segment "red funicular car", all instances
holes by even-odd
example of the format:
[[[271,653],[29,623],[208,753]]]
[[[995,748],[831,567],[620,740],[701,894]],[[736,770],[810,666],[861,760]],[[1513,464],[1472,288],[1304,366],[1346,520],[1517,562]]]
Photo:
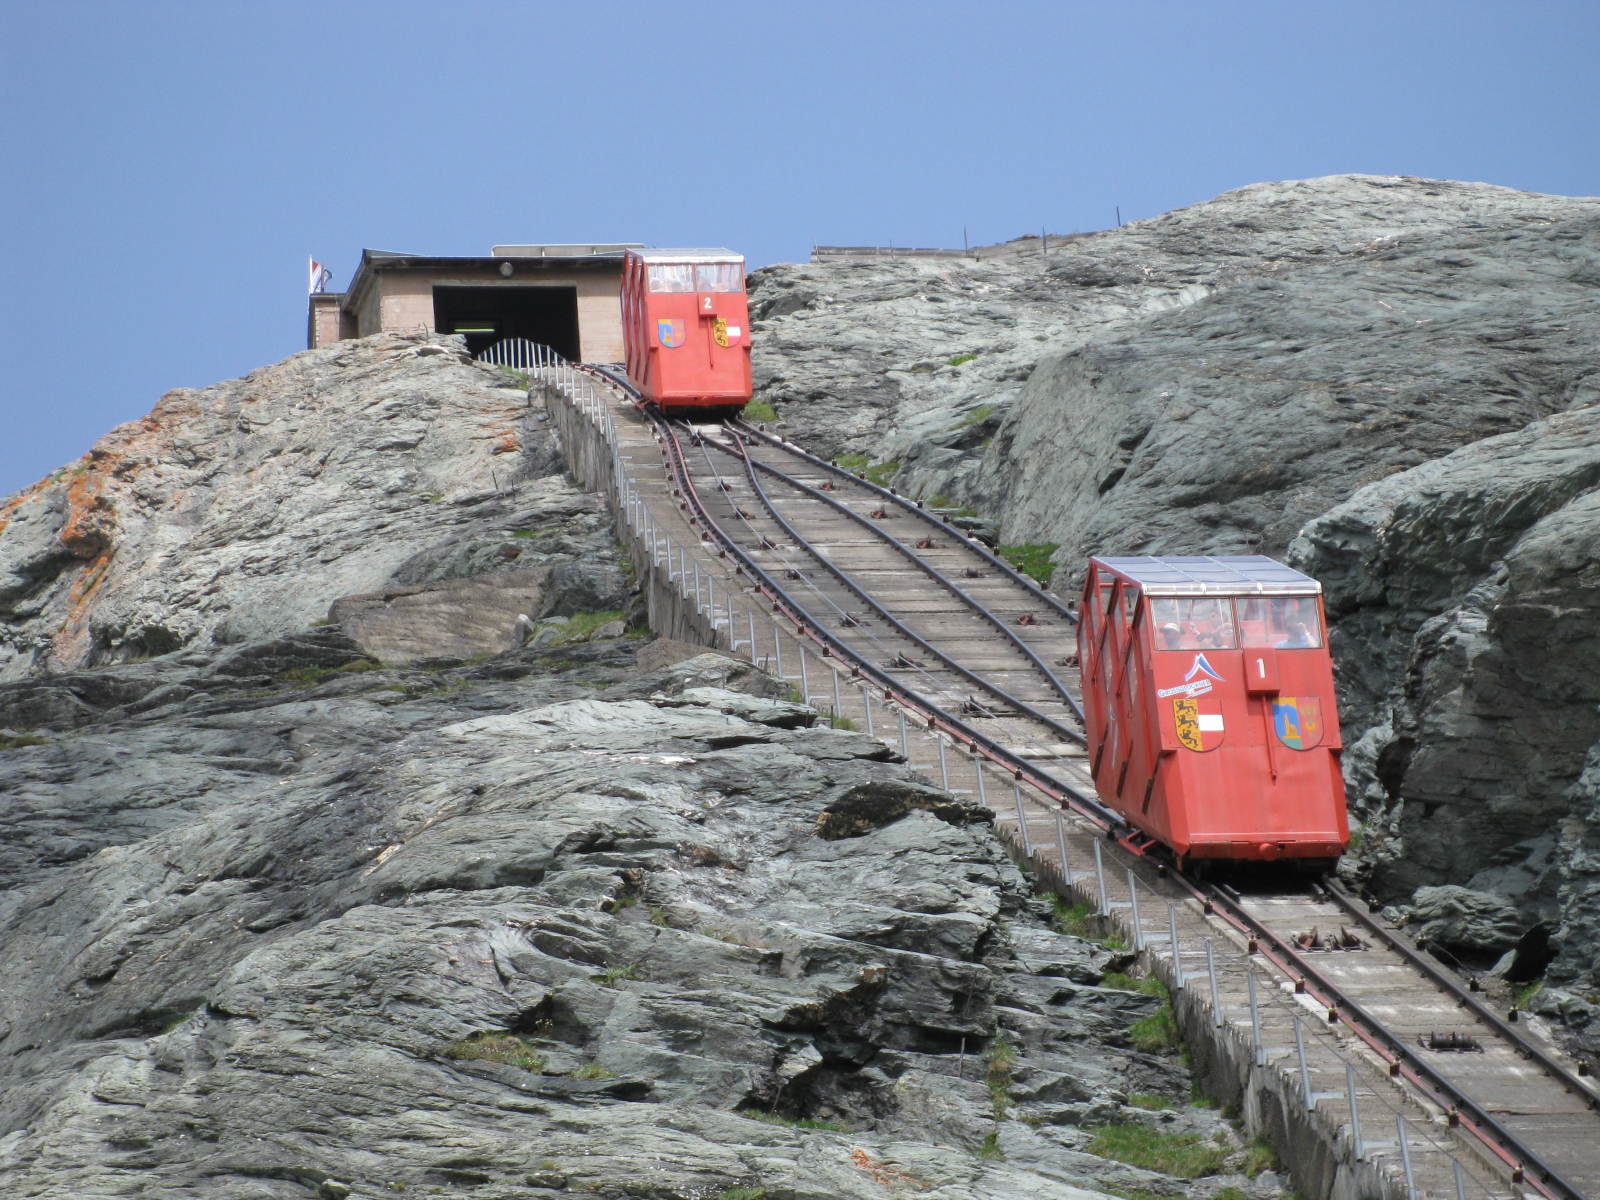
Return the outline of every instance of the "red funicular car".
[[[624,263],[621,296],[627,374],[646,399],[666,413],[714,419],[742,409],[751,397],[750,343],[743,257],[725,249],[649,249],[627,251]]]
[[[1265,556],[1235,557],[1095,557],[1089,563],[1078,633],[1089,750],[1095,782],[1103,799],[1147,835],[1169,847],[1181,863],[1223,860],[1298,860],[1314,871],[1331,865],[1348,845],[1348,820],[1339,763],[1341,745],[1319,582]]]

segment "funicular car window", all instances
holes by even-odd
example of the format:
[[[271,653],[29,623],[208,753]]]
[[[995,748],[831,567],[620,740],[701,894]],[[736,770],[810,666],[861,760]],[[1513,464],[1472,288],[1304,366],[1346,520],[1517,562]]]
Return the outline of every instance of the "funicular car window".
[[[1229,599],[1213,597],[1170,597],[1151,599],[1149,610],[1155,648],[1161,650],[1235,649],[1239,645]]]
[[[717,263],[715,264],[701,264],[696,267],[696,290],[700,292],[738,292],[743,290],[743,277],[738,263]]]
[[[1305,649],[1318,648],[1324,644],[1314,596],[1275,596],[1243,599],[1239,601],[1241,630],[1245,648]]]
[[[650,266],[649,271],[650,291],[657,293],[688,293],[695,291],[695,269],[692,264],[680,263],[658,263]]]

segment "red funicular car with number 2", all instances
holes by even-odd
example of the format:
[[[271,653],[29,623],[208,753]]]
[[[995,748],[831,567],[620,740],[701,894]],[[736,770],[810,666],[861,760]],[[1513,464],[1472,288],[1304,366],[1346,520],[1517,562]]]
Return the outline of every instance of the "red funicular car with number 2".
[[[1102,798],[1149,837],[1169,847],[1182,865],[1245,860],[1292,861],[1315,873],[1331,866],[1348,845],[1348,821],[1340,767],[1341,744],[1319,582],[1265,556],[1233,557],[1098,557],[1090,559],[1078,632],[1084,704],[1093,776]]]
[[[624,260],[621,299],[627,374],[645,399],[667,414],[713,420],[734,414],[749,401],[752,389],[749,328],[743,257],[725,249],[629,249]]]

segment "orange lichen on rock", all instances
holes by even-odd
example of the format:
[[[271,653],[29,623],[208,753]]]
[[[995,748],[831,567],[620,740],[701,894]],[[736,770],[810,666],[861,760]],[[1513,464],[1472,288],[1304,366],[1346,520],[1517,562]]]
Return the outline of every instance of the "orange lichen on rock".
[[[889,1165],[885,1160],[872,1156],[862,1149],[857,1148],[852,1150],[850,1157],[853,1164],[872,1178],[875,1183],[891,1190],[908,1187],[920,1190],[929,1186],[927,1181],[914,1174]]]
[[[497,455],[520,452],[521,445],[514,431],[509,429],[502,432],[497,439],[496,444],[491,453]]]
[[[108,550],[114,529],[114,510],[109,499],[104,493],[106,478],[100,471],[90,470],[77,475],[67,489],[68,516],[57,536],[63,545],[75,558],[95,558]]]
[[[53,656],[62,666],[75,667],[84,665],[87,655],[90,630],[89,615],[90,606],[108,575],[113,553],[110,548],[105,548],[79,574],[69,590],[69,609],[60,627],[52,639]]]

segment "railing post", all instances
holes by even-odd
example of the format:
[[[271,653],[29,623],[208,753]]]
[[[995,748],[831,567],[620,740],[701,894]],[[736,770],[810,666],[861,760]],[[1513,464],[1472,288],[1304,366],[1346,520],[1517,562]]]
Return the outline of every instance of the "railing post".
[[[1257,993],[1256,977],[1253,969],[1248,969],[1247,974],[1248,995],[1251,1023],[1251,1042],[1254,1062],[1257,1067],[1265,1065],[1265,1049],[1262,1038]]]
[[[1126,870],[1126,877],[1130,898],[1129,902],[1131,918],[1133,926],[1133,948],[1135,952],[1143,952],[1145,945],[1137,898],[1135,873],[1129,866]]]
[[[1168,906],[1169,924],[1169,947],[1172,959],[1173,991],[1182,991],[1185,986],[1185,979],[1181,956],[1181,946],[1178,934],[1176,918],[1176,905],[1169,902]]]
[[[1397,1142],[1402,1164],[1408,1200],[1414,1200],[1416,1193],[1413,1171],[1406,1135],[1406,1125],[1404,1115],[1396,1113]]]
[[[1213,1028],[1221,1028],[1223,1024],[1223,1017],[1215,965],[1213,941],[1209,937],[1204,939],[1206,954],[1210,996],[1213,1015]]]
[[[1309,1069],[1304,1046],[1301,1017],[1297,1013],[1293,1017],[1296,1052],[1304,1106],[1307,1112],[1314,1111],[1315,1105],[1311,1086]]]
[[[871,693],[869,686],[863,685],[861,689],[866,729],[869,738],[875,738],[875,734],[872,707]]]
[[[1070,887],[1073,881],[1063,815],[1058,805],[1054,813],[1056,831],[1060,862],[1060,868],[1064,883]]]
[[[1363,1158],[1364,1152],[1361,1133],[1359,1109],[1357,1101],[1355,1073],[1353,1067],[1346,1062],[1345,1066],[1346,1082],[1346,1089],[1352,1135],[1353,1160],[1359,1161]]]
[[[1098,890],[1098,908],[1100,916],[1109,916],[1110,909],[1104,873],[1103,856],[1100,842],[1097,837],[1093,843],[1095,872]]]
[[[1033,850],[1023,797],[1019,785],[1013,783],[1013,790],[1018,822],[1018,827],[1024,851],[1025,857],[1031,860],[1033,856]]]
[[[946,756],[946,740],[942,732],[936,737],[941,786],[946,791],[950,791],[949,777]]]

